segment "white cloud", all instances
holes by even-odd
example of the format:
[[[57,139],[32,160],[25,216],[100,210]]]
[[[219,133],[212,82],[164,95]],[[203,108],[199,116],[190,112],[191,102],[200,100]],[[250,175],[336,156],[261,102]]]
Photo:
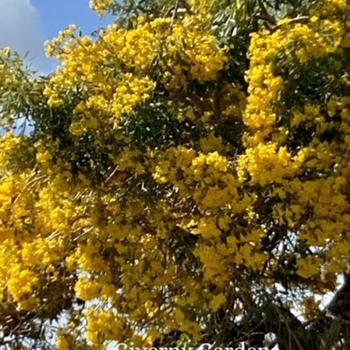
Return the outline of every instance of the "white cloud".
[[[44,63],[44,50],[43,45],[45,38],[44,31],[41,25],[40,15],[35,8],[30,2],[30,0],[0,0],[0,47],[9,46],[12,50],[17,52],[22,55],[29,52],[28,56],[34,67],[38,67]]]

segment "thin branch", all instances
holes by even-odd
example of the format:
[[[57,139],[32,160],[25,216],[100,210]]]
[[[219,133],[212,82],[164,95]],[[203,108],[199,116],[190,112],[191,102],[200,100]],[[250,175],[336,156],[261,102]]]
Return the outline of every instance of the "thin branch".
[[[301,16],[289,20],[288,22],[280,24],[271,29],[272,32],[274,32],[286,25],[290,26],[291,25],[301,23],[299,24],[303,24],[308,23],[309,19],[309,16]]]

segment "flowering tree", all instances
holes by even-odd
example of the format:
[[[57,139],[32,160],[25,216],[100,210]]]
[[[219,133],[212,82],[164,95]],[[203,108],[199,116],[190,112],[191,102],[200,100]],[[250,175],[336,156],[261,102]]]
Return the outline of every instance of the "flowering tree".
[[[58,70],[48,76],[39,76],[25,69],[18,57],[3,48],[0,60],[0,122],[6,132],[0,140],[0,323],[2,327],[1,346],[18,349],[104,349],[113,341],[136,347],[176,345],[193,346],[204,343],[235,347],[242,342],[248,346],[295,350],[350,349],[348,280],[350,241],[350,3],[345,0],[248,0],[126,1],[96,0],[90,4],[100,15],[108,11],[116,15],[115,22],[92,37],[81,37],[72,25],[47,44],[47,55],[60,59]],[[344,285],[336,292],[327,308],[321,308],[319,296],[336,291],[339,274],[344,274]],[[34,126],[29,133],[18,129],[18,119]]]

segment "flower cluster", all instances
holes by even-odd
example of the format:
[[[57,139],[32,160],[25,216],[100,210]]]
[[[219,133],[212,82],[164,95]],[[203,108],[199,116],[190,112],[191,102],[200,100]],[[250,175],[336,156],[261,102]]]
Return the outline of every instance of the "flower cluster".
[[[214,34],[211,1],[187,1],[183,11],[173,15],[129,17],[127,23],[118,20],[99,33],[96,39],[78,36],[72,25],[47,44],[47,55],[59,58],[60,66],[47,78],[26,75],[19,63],[4,50],[0,52],[0,119],[6,130],[0,141],[0,297],[19,312],[31,314],[30,327],[57,319],[65,323],[56,335],[57,349],[106,349],[112,341],[149,347],[164,334],[180,331],[184,339],[196,343],[205,334],[221,336],[227,329],[216,330],[220,317],[243,322],[255,301],[253,295],[259,291],[262,299],[280,284],[292,290],[326,291],[332,288],[339,273],[346,267],[350,245],[349,231],[350,125],[349,31],[350,15],[346,0],[324,0],[312,3],[308,16],[284,19],[273,28],[261,29],[252,34],[248,52],[235,52],[236,47],[224,46]],[[14,121],[23,117],[35,126],[29,135],[13,133]],[[117,5],[112,1],[92,1],[91,6],[101,14]],[[305,310],[310,310],[308,297],[299,294]],[[238,73],[247,66],[246,58],[250,62],[245,77]]]

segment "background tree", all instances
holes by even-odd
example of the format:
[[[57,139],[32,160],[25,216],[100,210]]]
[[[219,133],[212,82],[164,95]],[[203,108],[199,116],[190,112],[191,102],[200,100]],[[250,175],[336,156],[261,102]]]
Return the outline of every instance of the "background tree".
[[[249,347],[276,346],[281,350],[310,349],[349,349],[349,279],[348,274],[350,206],[349,189],[350,92],[349,85],[350,9],[346,0],[298,1],[127,1],[120,3],[104,0],[90,3],[98,13],[109,11],[116,14],[116,22],[97,32],[95,38],[81,37],[71,25],[47,46],[47,54],[60,60],[60,65],[51,76],[39,77],[23,67],[19,58],[3,49],[0,64],[0,86],[1,124],[8,131],[1,139],[0,221],[0,322],[2,329],[1,345],[11,348],[104,349],[112,340],[137,346],[214,343],[218,346],[234,346],[244,341]],[[318,297],[336,290],[338,276],[344,273],[344,283],[325,310],[320,306]],[[30,134],[12,131],[23,118],[34,126]]]

